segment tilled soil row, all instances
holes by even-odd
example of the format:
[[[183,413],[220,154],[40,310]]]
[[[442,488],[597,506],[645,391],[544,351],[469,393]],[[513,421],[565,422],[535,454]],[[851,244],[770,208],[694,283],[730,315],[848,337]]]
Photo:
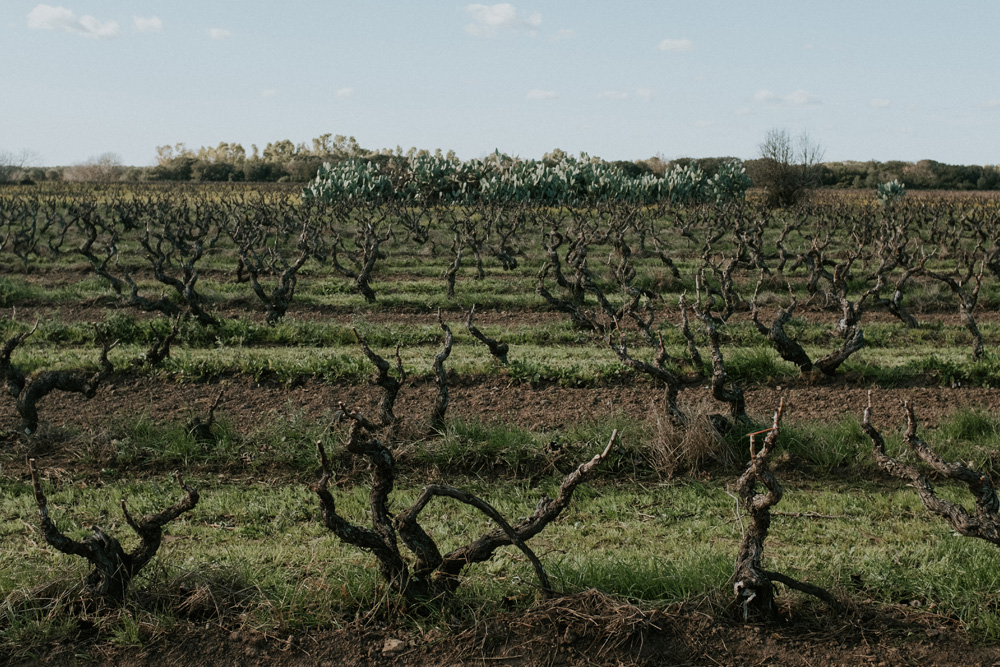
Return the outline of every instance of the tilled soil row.
[[[51,428],[71,427],[94,431],[106,427],[110,420],[145,415],[157,421],[178,421],[205,414],[221,390],[225,392],[218,413],[247,432],[271,421],[277,416],[300,413],[313,420],[320,420],[340,403],[374,414],[378,389],[368,385],[331,384],[309,378],[293,386],[277,383],[258,383],[248,376],[237,375],[217,382],[178,383],[168,378],[145,376],[119,376],[102,385],[94,398],[87,400],[78,394],[53,392],[40,403],[41,422]],[[663,413],[663,390],[643,382],[580,388],[509,383],[498,377],[465,377],[452,380],[448,419],[478,420],[485,423],[500,422],[535,431],[553,431],[614,416],[643,419]],[[785,419],[789,422],[834,421],[845,415],[860,417],[871,389],[878,422],[901,420],[900,402],[907,399],[915,404],[921,424],[931,428],[959,409],[979,408],[988,411],[1000,411],[1000,391],[986,388],[922,386],[872,389],[835,379],[814,384],[800,380],[784,386],[754,388],[746,391],[749,414],[765,421],[783,397],[786,403]],[[407,382],[397,399],[396,414],[403,420],[402,432],[418,433],[425,430],[437,389],[429,379]],[[721,411],[724,406],[712,400],[708,387],[694,387],[681,392],[682,409]],[[10,397],[0,398],[0,430],[16,431],[20,423]]]

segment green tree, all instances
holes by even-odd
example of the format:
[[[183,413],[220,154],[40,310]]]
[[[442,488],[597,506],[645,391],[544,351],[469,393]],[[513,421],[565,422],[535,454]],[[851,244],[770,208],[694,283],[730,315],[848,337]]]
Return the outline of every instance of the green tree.
[[[274,142],[268,143],[264,149],[262,155],[263,160],[269,162],[284,163],[289,161],[295,157],[297,150],[295,145],[289,140],[282,140]]]

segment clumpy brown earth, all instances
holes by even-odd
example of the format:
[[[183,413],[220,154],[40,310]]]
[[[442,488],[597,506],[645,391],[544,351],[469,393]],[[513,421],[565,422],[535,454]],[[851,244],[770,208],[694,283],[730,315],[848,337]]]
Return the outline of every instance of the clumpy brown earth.
[[[115,378],[101,387],[94,399],[84,400],[77,394],[52,393],[39,405],[44,423],[51,427],[77,427],[87,430],[101,430],[111,419],[144,414],[157,421],[181,421],[206,412],[221,390],[225,390],[219,413],[246,429],[264,424],[277,416],[299,411],[314,421],[337,409],[338,402],[362,409],[377,403],[375,387],[333,384],[307,379],[291,387],[276,383],[259,383],[247,376],[236,376],[217,383],[181,383],[157,377],[137,376]],[[460,377],[451,379],[448,418],[473,419],[487,423],[500,421],[537,431],[550,431],[619,414],[640,419],[650,413],[662,413],[662,390],[642,382],[582,388],[511,383],[499,377]],[[866,404],[869,386],[854,386],[844,378],[822,379],[815,383],[801,380],[782,386],[747,389],[748,411],[765,420],[783,397],[786,402],[786,418],[788,422],[834,421],[848,414],[859,418]],[[993,412],[1000,411],[1000,391],[977,387],[915,387],[871,389],[876,412],[885,420],[901,419],[900,403],[905,399],[915,404],[921,424],[932,427],[959,409],[979,408]],[[396,414],[415,429],[428,419],[437,387],[426,379],[407,383],[396,404]],[[712,401],[706,387],[688,389],[681,394],[681,405]],[[11,405],[0,414],[0,430],[14,432],[20,424]]]
[[[414,667],[428,665],[650,665],[955,665],[987,667],[1000,664],[1000,647],[971,646],[955,635],[952,621],[942,617],[857,606],[839,618],[820,613],[817,617],[771,625],[746,624],[734,619],[719,619],[684,605],[639,608],[592,590],[539,602],[523,613],[506,612],[465,627],[417,629],[356,621],[344,627],[302,635],[230,630],[215,624],[180,626],[139,647],[93,644],[85,657],[80,655],[88,640],[53,646],[45,655],[11,664],[76,665],[105,664],[125,667],[214,665],[227,666],[325,666],[357,665]]]

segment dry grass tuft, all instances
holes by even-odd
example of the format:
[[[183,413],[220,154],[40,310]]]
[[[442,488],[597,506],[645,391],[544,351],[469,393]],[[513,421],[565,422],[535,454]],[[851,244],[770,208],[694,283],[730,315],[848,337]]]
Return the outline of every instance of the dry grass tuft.
[[[729,445],[716,426],[716,415],[710,411],[712,404],[704,400],[686,408],[688,423],[682,427],[675,425],[651,405],[650,412],[653,416],[654,428],[652,435],[647,442],[647,454],[650,465],[661,476],[668,479],[682,472],[698,473],[707,465],[714,464],[728,466],[736,463]]]
[[[646,639],[651,633],[662,632],[665,618],[661,610],[646,610],[593,589],[575,594],[548,599],[522,612],[502,614],[480,623],[455,637],[454,645],[466,647],[456,658],[490,655],[507,660],[527,660],[527,664],[541,664],[541,656],[564,660],[585,657],[591,664],[614,664],[618,661],[604,663],[604,659],[623,653],[640,652]]]

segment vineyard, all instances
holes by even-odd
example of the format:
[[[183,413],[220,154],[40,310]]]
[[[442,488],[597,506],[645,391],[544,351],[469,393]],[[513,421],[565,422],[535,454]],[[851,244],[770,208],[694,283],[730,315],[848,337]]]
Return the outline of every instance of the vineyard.
[[[735,162],[708,176],[692,168],[631,178],[580,158],[549,165],[506,161],[496,156],[478,164],[422,156],[383,165],[349,162],[322,169],[311,185],[37,185],[0,188],[0,369],[6,389],[0,408],[0,658],[12,664],[458,664],[482,661],[510,664],[943,664],[994,664],[1000,654],[1000,506],[992,482],[1000,466],[1000,198],[985,194],[904,193],[898,182],[870,192],[819,191],[791,209],[768,209]]]

